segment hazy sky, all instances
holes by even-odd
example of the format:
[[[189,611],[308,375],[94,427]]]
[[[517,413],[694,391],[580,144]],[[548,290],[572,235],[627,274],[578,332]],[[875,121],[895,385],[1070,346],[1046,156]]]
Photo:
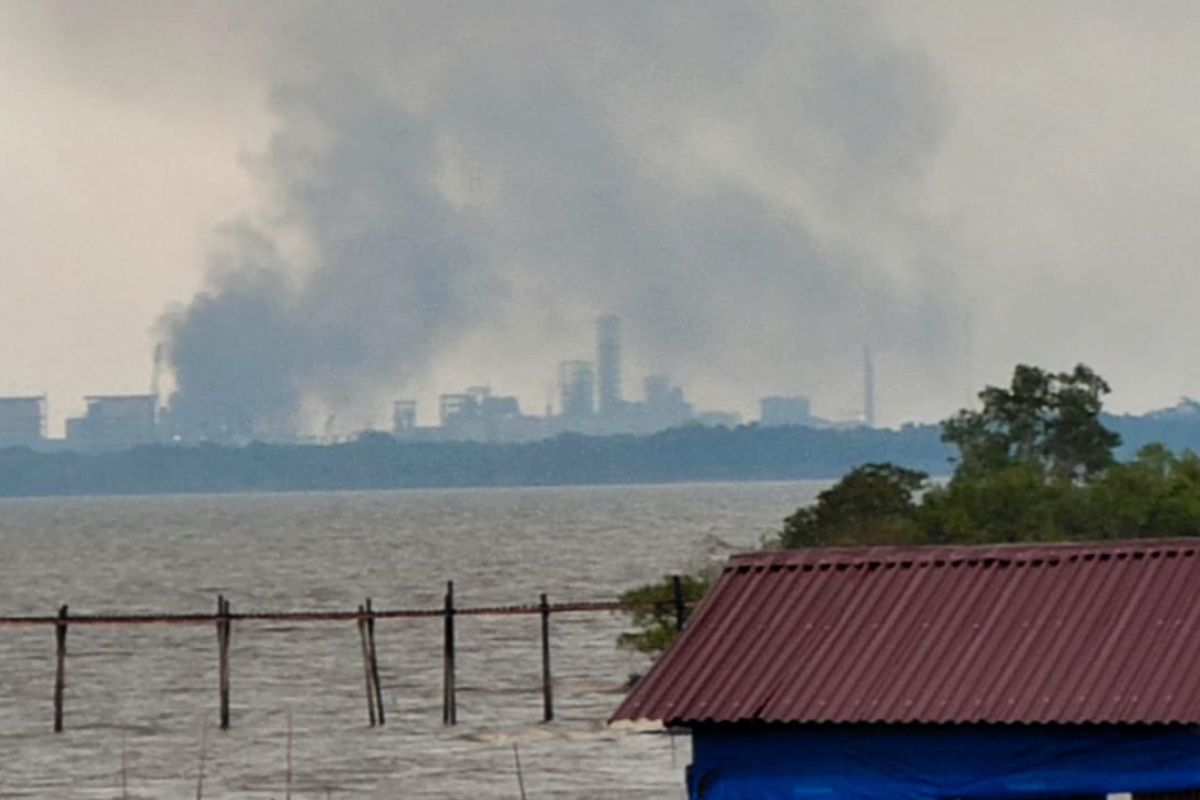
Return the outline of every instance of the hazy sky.
[[[0,394],[49,392],[55,428],[85,394],[147,391],[154,343],[168,344],[188,406],[202,409],[229,397],[266,423],[337,415],[341,429],[385,423],[391,398],[417,396],[428,421],[436,394],[484,382],[540,411],[561,359],[592,356],[593,317],[611,310],[625,318],[626,385],[635,397],[644,371],[668,371],[701,406],[754,413],[760,394],[808,393],[823,416],[848,417],[861,412],[861,345],[876,350],[879,420],[940,419],[983,383],[1003,381],[1018,360],[1061,369],[1084,360],[1112,383],[1112,408],[1144,411],[1199,392],[1200,114],[1195,98],[1200,67],[1200,6],[1190,3],[761,2],[557,3],[7,2],[0,4],[0,342]]]

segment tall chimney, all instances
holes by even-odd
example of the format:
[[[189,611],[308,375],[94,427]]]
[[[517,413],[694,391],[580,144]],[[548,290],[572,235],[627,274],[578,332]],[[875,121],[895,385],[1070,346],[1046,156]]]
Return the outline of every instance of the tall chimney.
[[[598,412],[600,416],[611,416],[618,412],[622,404],[620,318],[613,313],[598,318],[596,323],[597,339],[597,354]]]

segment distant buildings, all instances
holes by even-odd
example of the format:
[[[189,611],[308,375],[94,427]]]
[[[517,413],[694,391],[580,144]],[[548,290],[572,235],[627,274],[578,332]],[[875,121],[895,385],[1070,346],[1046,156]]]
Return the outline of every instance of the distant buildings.
[[[595,361],[571,359],[560,362],[557,377],[557,407],[548,399],[544,416],[523,414],[517,396],[494,394],[490,386],[475,386],[438,396],[437,425],[420,427],[416,400],[397,399],[392,406],[391,433],[398,439],[413,441],[529,442],[569,433],[597,436],[649,434],[684,425],[734,427],[743,423],[739,413],[699,409],[687,399],[684,389],[664,373],[649,374],[641,380],[642,399],[627,397],[621,317],[608,313],[595,319]],[[328,418],[324,438],[298,435],[287,419],[270,427],[224,397],[215,400],[227,425],[183,428],[167,408],[160,411],[158,388],[164,353],[157,347],[150,395],[95,395],[86,397],[86,413],[66,421],[65,439],[47,439],[45,396],[0,397],[0,447],[24,446],[45,449],[68,449],[94,452],[118,450],[160,442],[182,444],[209,442],[236,446],[256,440],[293,443],[338,441],[333,435],[333,415]],[[762,426],[848,427],[874,423],[874,377],[870,349],[864,349],[864,412],[862,420],[839,424],[813,416],[806,396],[772,396],[760,398]]]
[[[768,396],[760,398],[760,425],[765,427],[800,426],[841,429],[864,426],[874,428],[876,424],[876,391],[873,353],[869,346],[863,346],[862,416],[858,420],[838,422],[820,418],[812,414],[810,399],[804,395],[786,396]]]
[[[562,415],[569,420],[580,422],[587,420],[595,414],[595,382],[592,364],[587,361],[563,361],[559,368],[560,407]]]
[[[760,424],[767,427],[798,425],[813,425],[814,421],[811,412],[811,407],[809,398],[805,396],[768,396],[760,399]]]
[[[470,441],[521,441],[530,438],[530,418],[521,415],[518,398],[514,396],[501,396],[493,394],[490,387],[477,386],[468,388],[463,394],[442,394],[439,399],[439,410],[440,424],[439,434],[433,438]],[[421,432],[414,427],[406,437],[411,438]],[[395,432],[400,437],[405,439],[405,434]]]
[[[601,417],[611,417],[619,413],[623,405],[620,320],[618,316],[610,314],[600,317],[597,321],[597,342],[598,412]]]
[[[683,389],[671,383],[669,376],[662,374],[653,374],[643,379],[644,403],[634,409],[643,418],[641,428],[662,429],[683,424],[693,418],[694,412],[692,405],[686,401]]]
[[[153,395],[116,395],[112,396],[90,396],[85,399],[88,407],[84,416],[67,420],[65,440],[49,440],[46,436],[46,398],[42,396],[0,397],[0,448],[17,446],[39,449],[66,447],[70,449],[88,451],[123,450],[157,441],[157,398]]]
[[[817,416],[812,413],[810,399],[802,394],[793,396],[769,396],[760,398],[760,417],[759,424],[764,427],[799,426],[826,429],[846,429],[864,426],[863,421],[857,419],[849,421],[834,421]]]
[[[399,434],[406,434],[416,429],[416,416],[417,406],[416,401],[410,400],[399,400],[394,403],[393,412],[393,431]]]
[[[610,314],[596,319],[596,361],[566,360],[558,365],[558,411],[548,408],[545,417],[522,415],[516,397],[494,396],[488,388],[476,387],[459,394],[442,394],[439,399],[439,426],[424,428],[416,426],[416,405],[408,399],[395,404],[393,434],[399,439],[429,441],[483,441],[506,442],[533,441],[571,432],[589,435],[646,434],[686,424],[734,427],[742,422],[738,414],[715,411],[697,412],[685,397],[683,389],[661,373],[644,378],[642,402],[627,400],[623,391],[623,351],[620,317]]]
[[[153,443],[157,440],[157,399],[154,394],[144,395],[122,395],[90,396],[86,398],[87,410],[83,417],[68,419],[66,425],[66,444],[72,449],[93,451],[100,450],[120,450]]]
[[[0,447],[34,447],[40,444],[45,436],[45,420],[46,398],[42,396],[25,396],[21,397],[0,397]]]
[[[393,433],[397,439],[413,441],[456,441],[509,442],[531,441],[547,436],[544,418],[522,415],[517,397],[494,394],[490,387],[476,386],[459,393],[439,395],[439,424],[434,427],[419,427],[416,423],[417,403],[412,400],[400,400],[395,403]]]

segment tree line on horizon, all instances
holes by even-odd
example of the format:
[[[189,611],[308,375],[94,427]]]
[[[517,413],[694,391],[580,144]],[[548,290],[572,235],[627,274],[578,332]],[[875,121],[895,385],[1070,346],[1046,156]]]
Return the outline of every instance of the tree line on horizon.
[[[213,445],[157,445],[110,453],[36,452],[23,447],[0,449],[0,496],[350,490],[452,487],[480,487],[759,480],[836,479],[866,463],[890,463],[941,478],[954,472],[954,449],[942,437],[939,425],[913,425],[897,430],[865,428],[826,429],[748,425],[730,429],[687,426],[648,435],[587,436],[576,433],[524,444],[461,442],[401,442],[384,433],[367,433],[353,441],[331,445],[252,444],[235,448]],[[1114,453],[1120,459],[1130,460],[1145,443],[1164,442],[1177,449],[1200,449],[1200,405],[1194,413],[1117,417],[1101,414],[1100,420],[1124,439]]]
[[[0,449],[0,496],[267,491],[305,491],[456,487],[644,483],[692,481],[833,479],[862,462],[887,458],[934,472],[944,472],[948,453],[932,425],[898,431],[866,428],[835,430],[800,427],[767,427],[709,428],[696,425],[645,435],[588,436],[573,433],[530,443],[404,442],[382,433],[365,434],[350,442],[328,445],[251,444],[237,448],[214,445],[152,445],[111,453],[37,452],[24,448]]]

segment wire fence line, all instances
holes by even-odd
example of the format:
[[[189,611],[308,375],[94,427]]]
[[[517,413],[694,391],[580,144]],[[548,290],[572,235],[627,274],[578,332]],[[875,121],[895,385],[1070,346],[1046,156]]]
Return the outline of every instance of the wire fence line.
[[[48,627],[54,630],[56,658],[54,680],[54,732],[63,732],[64,724],[68,631],[74,626],[149,626],[154,625],[215,626],[217,638],[219,712],[221,729],[230,728],[230,656],[234,622],[319,623],[355,622],[358,630],[369,725],[385,725],[386,715],[381,683],[375,627],[379,620],[440,618],[443,623],[442,669],[442,722],[446,725],[457,725],[457,650],[455,622],[458,617],[472,617],[536,615],[541,619],[541,687],[544,722],[552,721],[555,715],[551,661],[551,618],[554,614],[631,612],[653,609],[666,616],[673,614],[676,631],[683,628],[689,608],[680,576],[672,576],[671,600],[663,602],[628,602],[621,600],[597,600],[550,603],[547,594],[540,595],[539,603],[457,607],[454,601],[454,582],[448,582],[442,607],[375,609],[370,598],[353,610],[341,611],[311,610],[234,612],[228,598],[218,594],[215,613],[191,613],[71,614],[68,605],[62,605],[55,615],[0,616],[0,627]]]
[[[337,622],[367,620],[443,617],[446,609],[439,607],[337,611],[319,611],[315,610],[281,611],[229,612],[227,616],[216,613],[196,613],[70,614],[65,618],[70,625],[153,625],[157,624],[208,625],[225,618],[235,621],[296,622]],[[617,600],[573,601],[548,604],[550,614],[561,613],[616,612],[670,606],[662,603],[628,603]],[[470,607],[456,607],[453,613],[460,616],[536,615],[543,613],[540,604],[514,604]],[[63,622],[63,616],[53,615],[30,615],[0,616],[0,626],[56,626]]]

